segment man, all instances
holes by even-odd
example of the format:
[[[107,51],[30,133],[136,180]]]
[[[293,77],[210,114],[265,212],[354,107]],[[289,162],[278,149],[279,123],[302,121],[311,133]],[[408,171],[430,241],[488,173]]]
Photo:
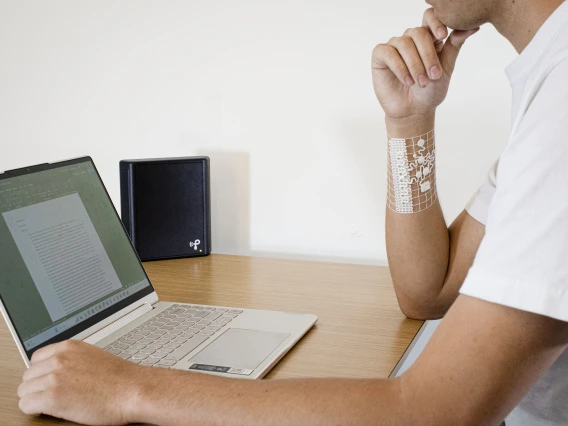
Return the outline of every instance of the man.
[[[63,342],[37,351],[19,389],[21,410],[32,415],[42,413],[90,424],[121,424],[129,422],[146,422],[164,425],[476,425],[498,425],[514,410],[506,426],[568,425],[568,358],[565,351],[568,337],[568,4],[558,0],[430,0],[434,8],[426,11],[423,28],[413,28],[374,49],[372,63],[375,92],[387,116],[390,179],[387,220],[387,243],[392,274],[401,308],[410,318],[445,318],[419,360],[402,377],[392,380],[321,380],[239,381],[186,372],[139,367],[81,342]],[[444,100],[461,45],[484,23],[492,23],[522,55],[506,70],[513,86],[513,127],[510,141],[489,180],[448,230],[438,203],[435,182],[435,156],[434,125],[435,109]],[[455,29],[448,38],[448,27]]]

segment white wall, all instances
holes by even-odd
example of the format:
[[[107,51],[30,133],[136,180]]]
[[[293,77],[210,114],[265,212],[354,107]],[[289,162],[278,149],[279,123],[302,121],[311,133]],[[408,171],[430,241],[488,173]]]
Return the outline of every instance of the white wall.
[[[425,4],[415,0],[287,0],[228,1],[173,0],[0,0],[0,170],[89,154],[94,157],[116,205],[119,201],[118,161],[123,158],[211,155],[212,160],[214,252],[220,253],[251,254],[368,263],[384,263],[384,214],[386,163],[385,132],[382,113],[371,88],[370,55],[374,46],[420,23]],[[516,56],[514,50],[489,27],[484,27],[464,48],[447,102],[440,108],[438,123],[438,172],[440,195],[448,222],[459,213],[506,142],[508,138],[510,89],[502,69]]]

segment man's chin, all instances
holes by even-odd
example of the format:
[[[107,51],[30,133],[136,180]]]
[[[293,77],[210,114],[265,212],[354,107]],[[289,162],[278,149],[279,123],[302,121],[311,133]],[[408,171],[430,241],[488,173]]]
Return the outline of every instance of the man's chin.
[[[459,21],[459,19],[453,19],[450,17],[446,17],[438,15],[438,18],[448,29],[452,30],[463,31],[467,31],[472,30],[480,26],[480,24]]]

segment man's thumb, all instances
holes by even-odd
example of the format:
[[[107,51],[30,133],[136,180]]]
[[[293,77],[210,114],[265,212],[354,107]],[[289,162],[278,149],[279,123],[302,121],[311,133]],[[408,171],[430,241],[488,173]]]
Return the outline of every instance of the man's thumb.
[[[467,39],[474,34],[479,31],[479,27],[475,29],[464,31],[456,30],[452,31],[445,43],[440,54],[440,58],[441,64],[445,72],[446,72],[451,76],[454,70],[457,59],[461,48]]]

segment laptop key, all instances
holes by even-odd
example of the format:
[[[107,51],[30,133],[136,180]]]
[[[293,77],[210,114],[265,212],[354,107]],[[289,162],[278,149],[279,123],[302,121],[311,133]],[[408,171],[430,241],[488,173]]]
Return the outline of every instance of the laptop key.
[[[121,353],[117,355],[119,357],[126,360],[130,358],[131,355],[129,354]]]
[[[121,355],[124,354],[133,355],[139,352],[137,351],[139,350],[133,349],[129,348],[131,349],[127,349],[122,352]]]
[[[163,358],[164,358],[168,355],[165,353],[160,353],[156,352],[156,353],[150,355],[150,358],[160,359]]]
[[[218,318],[222,316],[224,314],[221,312],[212,312],[205,318],[208,320],[213,321]]]
[[[154,350],[161,349],[162,345],[161,345],[154,343],[155,344],[148,345],[147,344],[146,349],[152,349]]]
[[[137,353],[137,354],[132,355],[131,360],[143,360],[147,358],[150,355],[146,354]]]
[[[131,346],[130,345],[130,349],[134,349],[139,350],[143,349],[147,346],[146,345],[140,344],[136,344]]]
[[[144,360],[139,364],[142,365],[152,365],[157,363],[161,360],[160,359],[152,358],[148,358]]]
[[[116,344],[112,347],[114,348],[121,349],[121,350],[126,349],[128,349],[129,346],[128,345],[120,344]]]
[[[116,355],[117,355],[122,352],[122,349],[118,348],[112,348],[108,349],[105,349],[110,353]]]
[[[210,337],[208,336],[200,335],[196,335],[188,341],[175,350],[166,357],[166,359],[179,361],[197,347],[204,342]]]
[[[163,359],[161,360],[160,360],[158,364],[161,365],[173,366],[174,365],[178,362],[174,360]]]

